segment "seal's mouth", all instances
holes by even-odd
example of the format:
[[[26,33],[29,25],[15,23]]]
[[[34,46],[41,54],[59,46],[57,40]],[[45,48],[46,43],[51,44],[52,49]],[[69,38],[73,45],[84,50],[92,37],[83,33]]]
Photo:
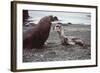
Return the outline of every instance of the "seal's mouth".
[[[62,25],[61,21],[54,21],[53,23],[52,21],[53,30],[55,30],[60,29]]]

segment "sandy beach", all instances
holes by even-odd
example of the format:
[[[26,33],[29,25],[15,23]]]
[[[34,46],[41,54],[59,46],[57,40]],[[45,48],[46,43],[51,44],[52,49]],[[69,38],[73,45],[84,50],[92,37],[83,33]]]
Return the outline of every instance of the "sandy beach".
[[[44,48],[40,49],[34,49],[36,48],[30,49],[23,49],[23,62],[39,62],[54,61],[60,61],[75,60],[84,60],[91,59],[91,25],[85,25],[77,24],[73,24],[71,25],[63,25],[64,28],[63,28],[65,31],[65,35],[69,36],[73,36],[78,37],[83,40],[86,45],[86,46],[83,47],[78,45],[71,45],[65,46],[61,45],[59,37],[56,31],[53,31],[51,27],[51,29],[49,37],[47,41],[47,44]]]

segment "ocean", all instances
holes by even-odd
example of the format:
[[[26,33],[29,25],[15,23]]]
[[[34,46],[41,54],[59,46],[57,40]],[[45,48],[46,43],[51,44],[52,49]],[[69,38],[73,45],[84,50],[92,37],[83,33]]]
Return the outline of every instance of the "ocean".
[[[35,23],[39,23],[38,22],[42,17],[51,15],[56,16],[57,16],[60,21],[61,19],[61,23],[67,24],[65,23],[79,24],[90,25],[91,23],[91,13],[79,12],[68,12],[54,11],[40,11],[32,10],[28,10],[28,11],[30,18],[28,19]]]

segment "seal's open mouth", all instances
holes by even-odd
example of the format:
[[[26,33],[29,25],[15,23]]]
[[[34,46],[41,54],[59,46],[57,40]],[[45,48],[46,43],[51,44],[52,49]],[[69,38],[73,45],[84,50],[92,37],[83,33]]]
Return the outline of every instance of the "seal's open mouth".
[[[55,30],[60,29],[62,25],[61,21],[54,21],[53,23],[52,21],[53,30]]]

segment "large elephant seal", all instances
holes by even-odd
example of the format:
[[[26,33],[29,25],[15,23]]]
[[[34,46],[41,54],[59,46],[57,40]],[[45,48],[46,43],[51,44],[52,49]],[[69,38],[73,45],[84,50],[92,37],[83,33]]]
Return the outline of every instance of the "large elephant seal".
[[[29,29],[23,32],[23,48],[29,48],[27,49],[38,48],[42,48],[44,44],[48,38],[51,26],[51,22],[57,20],[57,17],[55,20],[55,17],[51,16],[46,16],[42,18],[41,18],[39,22],[37,22],[39,23]]]

